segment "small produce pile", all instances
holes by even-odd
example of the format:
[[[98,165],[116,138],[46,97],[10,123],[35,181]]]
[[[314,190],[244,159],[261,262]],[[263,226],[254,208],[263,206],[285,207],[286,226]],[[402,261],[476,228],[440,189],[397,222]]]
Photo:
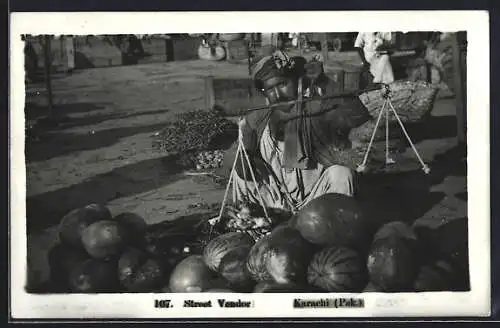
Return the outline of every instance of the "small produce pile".
[[[197,110],[183,113],[177,115],[176,119],[171,122],[161,131],[154,135],[153,146],[157,149],[166,153],[180,155],[179,163],[184,166],[200,169],[216,168],[220,166],[222,162],[223,154],[220,149],[214,149],[220,144],[225,142],[231,131],[237,131],[237,125],[223,117],[215,111]]]
[[[467,232],[460,227],[451,231],[420,229],[399,221],[390,222],[378,227],[371,225],[374,221],[357,201],[347,196],[331,193],[313,200],[288,220],[279,219],[265,220],[247,204],[229,208],[219,222],[210,224],[209,217],[194,222],[168,222],[154,231],[139,217],[132,213],[125,213],[112,217],[108,209],[100,205],[92,204],[68,213],[61,222],[58,243],[50,250],[49,261],[53,280],[61,292],[93,293],[100,292],[260,292],[264,293],[323,292],[394,292],[468,290]],[[258,236],[247,232],[258,228],[263,230]]]
[[[221,167],[223,162],[224,154],[221,150],[212,150],[214,151],[209,151],[191,152],[180,155],[178,163],[182,165],[183,167],[196,168],[196,170],[200,170],[213,169]]]
[[[258,207],[251,204],[242,203],[235,205],[226,205],[224,214],[219,225],[222,225],[224,230],[246,233],[255,240],[257,240],[271,232],[273,228],[277,224],[278,220],[273,220],[270,218],[265,217],[263,211]]]

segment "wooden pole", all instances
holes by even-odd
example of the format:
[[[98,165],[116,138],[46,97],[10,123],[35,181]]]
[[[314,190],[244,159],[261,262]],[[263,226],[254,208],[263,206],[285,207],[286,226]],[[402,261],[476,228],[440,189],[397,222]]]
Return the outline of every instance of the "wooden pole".
[[[323,60],[326,62],[328,59],[328,38],[327,33],[321,33],[321,45]]]
[[[459,34],[464,32],[454,33],[452,41],[451,42],[453,51],[452,50],[453,70],[453,81],[455,92],[456,111],[457,127],[457,138],[459,143],[462,144],[466,142],[466,125],[465,121],[466,113],[466,96],[465,92],[466,78],[465,73],[466,67],[462,61],[462,55],[461,42]]]
[[[215,103],[215,98],[214,81],[213,76],[208,76],[204,78],[205,86],[205,108],[210,111],[214,109]]]
[[[68,37],[64,37],[64,49],[66,54],[67,62],[67,71],[69,72],[74,70],[75,68],[74,48],[75,48],[73,36],[66,36]]]
[[[254,53],[254,39],[253,34],[250,34],[249,40],[248,40],[246,44],[247,46],[247,56],[248,74],[249,78],[251,81],[252,70],[251,70],[253,51]],[[250,85],[248,88],[248,99],[252,98],[253,94],[252,89],[253,89]]]
[[[51,35],[44,35],[44,40],[43,44],[44,50],[44,69],[45,81],[47,96],[48,115],[51,116],[53,115],[53,99],[52,94],[51,71],[52,62],[51,53]]]

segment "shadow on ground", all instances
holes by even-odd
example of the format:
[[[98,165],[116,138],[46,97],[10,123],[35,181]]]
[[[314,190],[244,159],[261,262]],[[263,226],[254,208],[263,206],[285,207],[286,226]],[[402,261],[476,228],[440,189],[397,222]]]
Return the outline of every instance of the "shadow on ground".
[[[151,124],[153,125],[141,126],[124,127],[98,131],[92,134],[90,130],[88,134],[78,134],[63,132],[50,132],[42,135],[42,142],[27,142],[26,147],[26,158],[27,162],[35,162],[47,160],[55,157],[69,154],[73,152],[91,150],[97,149],[110,146],[114,144],[123,138],[137,134],[148,133],[159,130],[165,126],[165,123]]]
[[[71,114],[80,113],[88,113],[105,109],[105,107],[110,104],[104,103],[98,103],[80,102],[68,104],[60,105],[53,105],[53,112],[58,116],[66,116]],[[28,120],[35,120],[39,118],[47,116],[49,114],[47,106],[40,105],[36,103],[27,101],[25,105],[25,118]]]
[[[411,224],[417,219],[421,217],[444,198],[446,194],[442,192],[430,192],[431,187],[440,184],[447,176],[466,176],[466,162],[461,160],[466,154],[464,147],[458,146],[437,157],[430,165],[431,169],[430,175],[425,175],[420,169],[407,172],[375,174],[371,175],[364,175],[359,178],[359,192],[358,197],[367,210],[372,215],[375,226],[392,221],[403,221]]]
[[[30,197],[26,199],[27,221],[27,228],[30,233],[58,224],[63,216],[73,209],[84,206],[90,203],[106,203],[114,199],[131,196],[159,188],[182,179],[181,168],[175,164],[175,158],[170,156],[147,160],[117,168],[109,172],[95,176],[81,183],[64,188]]]

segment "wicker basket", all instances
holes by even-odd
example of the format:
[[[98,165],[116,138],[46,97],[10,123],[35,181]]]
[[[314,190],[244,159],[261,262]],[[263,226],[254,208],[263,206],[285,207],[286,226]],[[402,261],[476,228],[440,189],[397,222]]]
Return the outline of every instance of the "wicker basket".
[[[438,90],[437,86],[421,81],[398,81],[390,84],[391,96],[391,101],[402,122],[415,122],[419,120],[432,109]],[[384,95],[384,90],[373,90],[361,94],[359,97],[375,120],[377,118],[381,110],[385,100]],[[396,117],[391,114],[390,121],[396,121]]]

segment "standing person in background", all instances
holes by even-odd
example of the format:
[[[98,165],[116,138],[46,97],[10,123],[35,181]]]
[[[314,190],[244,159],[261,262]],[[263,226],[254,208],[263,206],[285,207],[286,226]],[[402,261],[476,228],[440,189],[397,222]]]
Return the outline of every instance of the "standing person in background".
[[[73,71],[75,68],[75,56],[74,52],[75,48],[74,43],[74,37],[71,35],[68,35],[64,36],[64,46],[66,57],[67,62],[67,66],[66,70],[68,73]]]
[[[394,75],[392,66],[390,60],[389,55],[381,50],[381,48],[391,42],[392,38],[392,32],[359,32],[354,45],[358,50],[364,64],[369,67],[370,72],[373,76],[373,83],[379,83],[388,84],[394,82]]]

